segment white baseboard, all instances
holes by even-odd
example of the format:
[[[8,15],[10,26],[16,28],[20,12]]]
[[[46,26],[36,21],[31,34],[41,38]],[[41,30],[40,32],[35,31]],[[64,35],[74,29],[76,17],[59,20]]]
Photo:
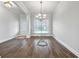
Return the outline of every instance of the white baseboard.
[[[54,36],[51,34],[33,34],[30,36]]]
[[[2,43],[6,41],[10,40],[16,37],[18,35],[16,34],[12,36],[11,37],[4,40],[0,41],[0,43]]]
[[[69,50],[78,57],[79,57],[79,53],[71,47],[63,42],[57,38],[55,38],[57,37],[53,35],[54,38],[61,44]]]

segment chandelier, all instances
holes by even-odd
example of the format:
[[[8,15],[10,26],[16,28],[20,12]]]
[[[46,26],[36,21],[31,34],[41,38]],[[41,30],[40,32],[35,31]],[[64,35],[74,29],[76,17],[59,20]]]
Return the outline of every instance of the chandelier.
[[[40,36],[40,39],[37,43],[38,46],[42,46],[43,47],[48,46],[48,44],[42,37],[42,36]],[[40,1],[41,8],[40,9],[40,14],[37,15],[40,17],[40,21],[43,22],[42,21],[46,16],[46,14],[43,14],[42,9],[42,3],[44,2]],[[41,35],[42,35],[42,23],[41,24]]]
[[[35,16],[36,18],[42,20],[47,18],[47,14],[43,13],[43,8],[41,7],[43,7],[42,3],[44,2],[40,1],[41,8],[40,9],[40,13]]]

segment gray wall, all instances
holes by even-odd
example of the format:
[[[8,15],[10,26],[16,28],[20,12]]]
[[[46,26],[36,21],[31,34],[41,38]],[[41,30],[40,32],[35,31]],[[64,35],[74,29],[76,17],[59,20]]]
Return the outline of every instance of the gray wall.
[[[15,37],[19,30],[19,24],[18,19],[19,19],[17,15],[16,15],[11,12],[10,13],[10,9],[9,11],[5,6],[4,7],[0,1],[0,43],[6,41]]]
[[[79,52],[79,2],[74,2],[76,1],[72,2],[73,1],[69,2],[67,2],[63,1],[65,2],[60,2],[60,3],[57,7],[54,13],[53,20],[53,35],[57,40],[61,40],[61,41],[69,46],[75,50]]]

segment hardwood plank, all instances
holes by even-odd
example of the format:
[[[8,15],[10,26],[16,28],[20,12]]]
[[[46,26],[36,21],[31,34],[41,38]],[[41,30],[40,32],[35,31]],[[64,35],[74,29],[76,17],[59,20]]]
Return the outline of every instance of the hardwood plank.
[[[15,38],[13,39],[0,44],[0,56],[4,58],[77,58],[77,56],[76,56],[70,51],[62,45],[56,41],[53,37],[49,36],[45,36],[47,37],[43,36],[41,37],[42,39],[48,42],[48,46],[44,47],[38,46],[37,43],[40,38],[39,36],[32,36],[31,38],[27,39],[23,38],[25,39],[19,39]]]

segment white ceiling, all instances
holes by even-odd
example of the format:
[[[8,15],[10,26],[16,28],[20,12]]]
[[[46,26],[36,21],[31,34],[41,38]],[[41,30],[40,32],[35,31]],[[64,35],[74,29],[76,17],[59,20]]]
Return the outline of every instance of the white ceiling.
[[[5,6],[4,2],[2,1],[0,1],[0,2],[2,5],[2,6],[6,8],[11,12],[17,15],[25,14],[24,13],[24,11],[20,10],[22,9],[18,7],[14,1],[14,5],[10,8]]]
[[[40,1],[23,1],[23,3],[28,10],[32,13],[39,13],[41,8]],[[43,7],[42,5],[43,11],[45,13],[52,13],[56,7],[59,2],[60,1],[43,1],[43,5],[42,3]]]
[[[18,15],[24,14],[24,12],[18,7],[14,8],[10,8],[10,11]]]
[[[14,2],[16,5],[16,7],[10,8],[11,11],[19,15],[22,14],[27,14],[29,12],[35,14],[41,13],[40,12],[41,6],[40,1],[14,1]],[[42,9],[43,7],[43,13],[53,13],[54,9],[55,9],[59,2],[60,1],[43,1],[42,6],[43,4]]]

